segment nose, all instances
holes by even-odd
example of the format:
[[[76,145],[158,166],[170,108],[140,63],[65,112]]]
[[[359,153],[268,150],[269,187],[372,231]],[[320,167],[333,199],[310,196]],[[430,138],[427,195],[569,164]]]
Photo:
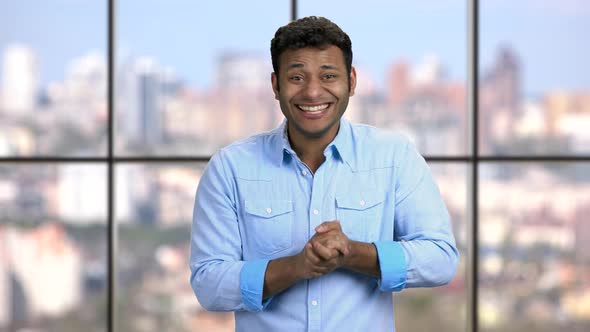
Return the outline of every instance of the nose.
[[[317,99],[320,96],[322,92],[322,88],[320,80],[316,78],[311,78],[306,81],[306,83],[303,88],[303,95],[307,98],[311,100]]]

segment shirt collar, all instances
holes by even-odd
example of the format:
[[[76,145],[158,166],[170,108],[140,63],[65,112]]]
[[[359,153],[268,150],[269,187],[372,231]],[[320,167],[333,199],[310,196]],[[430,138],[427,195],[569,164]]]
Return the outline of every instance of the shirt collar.
[[[271,142],[271,155],[270,157],[277,166],[281,166],[285,159],[291,158],[291,154],[294,154],[294,152],[291,148],[288,140],[287,133],[286,119],[284,119],[280,126],[274,130],[273,135]]]
[[[340,125],[338,133],[334,139],[326,148],[326,152],[330,148],[335,157],[340,159],[347,164],[354,170],[356,164],[354,158],[353,148],[352,127],[350,122],[343,118],[340,121]],[[287,120],[285,119],[277,129],[275,129],[273,143],[271,158],[279,168],[284,162],[293,158],[296,154],[292,148],[291,148],[287,134]]]

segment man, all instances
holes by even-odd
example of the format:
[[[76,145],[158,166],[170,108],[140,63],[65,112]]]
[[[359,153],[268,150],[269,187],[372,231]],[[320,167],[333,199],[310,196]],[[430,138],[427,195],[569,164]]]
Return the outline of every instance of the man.
[[[271,77],[272,87],[286,120],[278,129],[233,144],[220,150],[210,161],[197,190],[191,244],[191,284],[202,306],[208,310],[235,311],[236,331],[394,331],[392,293],[407,287],[426,287],[447,284],[455,274],[458,256],[446,208],[425,161],[404,138],[382,132],[369,126],[352,124],[341,118],[356,87],[356,73],[352,63],[351,40],[338,26],[325,18],[305,17],[278,29],[271,43],[271,52],[274,72]]]

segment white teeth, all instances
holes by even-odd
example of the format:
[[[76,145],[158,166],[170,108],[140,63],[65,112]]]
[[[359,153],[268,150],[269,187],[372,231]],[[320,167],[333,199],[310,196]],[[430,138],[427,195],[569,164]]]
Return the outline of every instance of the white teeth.
[[[299,108],[306,112],[313,113],[318,113],[327,108],[328,108],[329,104],[324,104],[322,105],[314,106],[310,106],[298,105]]]

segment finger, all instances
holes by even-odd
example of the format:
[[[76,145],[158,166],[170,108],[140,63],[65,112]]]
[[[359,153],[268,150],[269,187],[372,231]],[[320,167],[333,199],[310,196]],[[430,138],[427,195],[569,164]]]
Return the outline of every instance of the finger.
[[[338,235],[328,238],[325,242],[321,242],[323,245],[329,248],[338,250],[342,255],[346,256],[350,254],[350,247],[349,240],[344,236]]]
[[[314,253],[316,253],[319,257],[325,261],[329,260],[339,255],[339,251],[337,249],[329,248],[323,245],[319,242],[316,241],[312,243],[312,248],[314,249]]]
[[[315,228],[316,233],[324,233],[328,232],[332,230],[340,230],[341,228],[339,220],[336,220],[332,221],[328,221],[324,222]]]
[[[312,242],[308,242],[305,247],[305,256],[309,262],[310,261],[313,265],[319,265],[321,262],[321,258],[315,252],[311,243]]]
[[[334,233],[330,233],[319,235],[315,235],[310,242],[317,243],[321,244],[329,249],[334,249],[339,251],[342,255],[346,256],[350,253],[349,242],[347,237],[341,233],[332,232]]]
[[[324,274],[326,274],[332,271],[338,267],[336,258],[326,262],[325,264],[316,266],[313,268],[313,272]]]

